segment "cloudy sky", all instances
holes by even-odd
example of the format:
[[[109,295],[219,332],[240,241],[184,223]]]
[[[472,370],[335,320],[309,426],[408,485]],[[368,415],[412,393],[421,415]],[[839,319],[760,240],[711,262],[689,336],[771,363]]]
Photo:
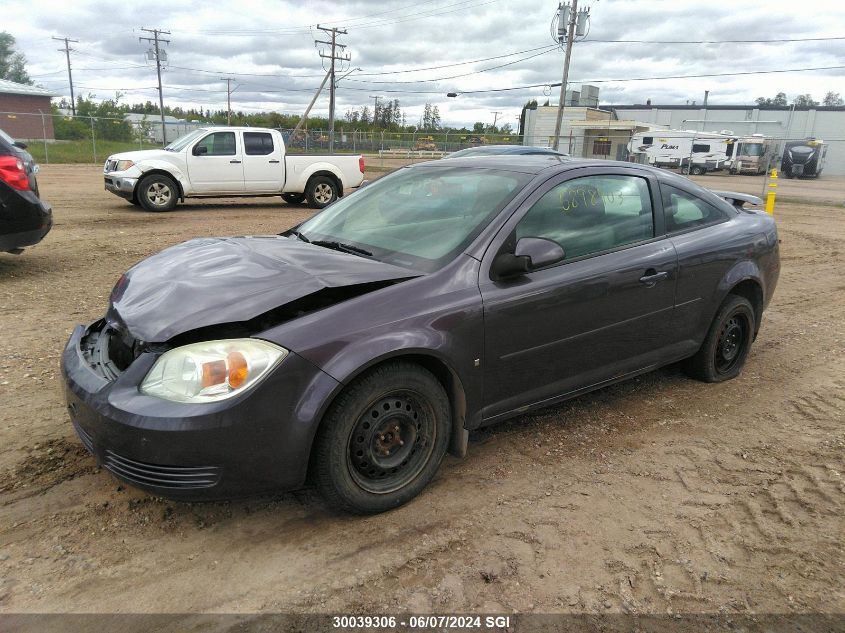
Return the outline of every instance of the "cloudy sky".
[[[341,38],[352,61],[343,68],[358,69],[338,84],[338,111],[373,104],[373,96],[399,99],[411,125],[427,102],[438,105],[444,123],[458,125],[484,121],[514,122],[523,103],[530,98],[557,100],[557,90],[542,85],[560,81],[564,56],[549,36],[557,0],[353,0],[346,2],[274,0],[240,0],[233,3],[161,0],[107,3],[90,0],[3,2],[1,30],[10,32],[29,61],[28,70],[36,82],[60,95],[69,95],[64,56],[51,36],[67,36],[78,40],[71,55],[76,92],[107,98],[119,90],[129,102],[157,100],[155,67],[144,59],[148,45],[139,41],[143,27],[169,29],[168,66],[163,77],[166,104],[225,109],[226,89],[221,77],[235,77],[233,109],[300,114],[325,75],[314,39],[326,39],[316,24],[344,27],[349,33]],[[839,0],[782,1],[720,0],[582,0],[579,4],[590,8],[591,22],[587,38],[573,47],[570,83],[595,82],[601,89],[601,103],[683,103],[702,100],[704,90],[710,90],[710,104],[750,103],[757,97],[783,91],[790,96],[810,92],[818,101],[830,90],[845,94],[845,68],[818,71],[658,80],[668,76],[845,66],[845,4]],[[329,111],[326,92],[314,108],[320,115]],[[744,43],[736,40],[791,40],[796,42]],[[444,96],[451,91],[464,93],[456,99]]]

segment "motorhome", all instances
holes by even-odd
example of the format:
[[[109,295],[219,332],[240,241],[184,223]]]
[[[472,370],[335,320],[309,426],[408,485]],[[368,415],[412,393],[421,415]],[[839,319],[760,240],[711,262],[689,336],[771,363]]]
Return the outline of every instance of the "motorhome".
[[[658,131],[639,132],[633,135],[627,148],[633,162],[645,163],[664,168],[679,168],[686,173],[697,175],[729,167],[736,139],[730,131],[716,132],[705,132],[690,130],[666,130]]]
[[[811,177],[816,178],[821,175],[827,153],[827,145],[822,139],[808,138],[803,140],[785,142],[781,164],[782,174],[788,178],[797,177],[801,178]]]
[[[777,146],[773,139],[762,134],[754,134],[750,136],[737,138],[734,143],[733,157],[728,162],[730,174],[760,174],[765,173],[774,161],[777,154]]]

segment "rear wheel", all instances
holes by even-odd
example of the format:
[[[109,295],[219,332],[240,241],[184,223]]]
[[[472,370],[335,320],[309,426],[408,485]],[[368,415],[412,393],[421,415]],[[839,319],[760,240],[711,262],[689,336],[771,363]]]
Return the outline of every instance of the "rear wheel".
[[[305,199],[305,193],[285,193],[281,196],[283,200],[289,204],[301,204]]]
[[[695,175],[702,175],[706,173],[706,169],[704,167],[697,165],[693,165],[690,169],[690,174]]]
[[[162,174],[152,174],[142,179],[139,184],[136,195],[141,207],[148,211],[159,212],[164,212],[172,210],[178,202],[179,192],[177,185],[171,178]]]
[[[755,319],[754,309],[748,300],[737,295],[729,295],[718,312],[699,351],[686,362],[686,370],[689,375],[705,382],[720,382],[734,378],[739,374],[747,358],[754,337]]]
[[[341,393],[328,411],[318,434],[312,463],[314,480],[321,493],[332,506],[353,513],[378,513],[400,506],[416,496],[432,479],[446,453],[451,426],[449,400],[443,387],[429,371],[412,363],[392,362],[375,369],[354,382]]]
[[[314,176],[308,182],[305,193],[310,207],[321,209],[335,201],[339,196],[337,185],[333,179],[325,176]]]

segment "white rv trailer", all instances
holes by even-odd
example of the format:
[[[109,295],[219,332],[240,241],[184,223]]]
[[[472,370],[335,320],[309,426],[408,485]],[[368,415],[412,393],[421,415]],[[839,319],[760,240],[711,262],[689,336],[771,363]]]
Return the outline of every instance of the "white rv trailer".
[[[720,132],[705,132],[690,130],[665,130],[659,131],[638,132],[632,136],[627,149],[633,161],[668,168],[680,168],[684,171],[696,175],[728,167],[732,156],[736,137],[728,130]]]

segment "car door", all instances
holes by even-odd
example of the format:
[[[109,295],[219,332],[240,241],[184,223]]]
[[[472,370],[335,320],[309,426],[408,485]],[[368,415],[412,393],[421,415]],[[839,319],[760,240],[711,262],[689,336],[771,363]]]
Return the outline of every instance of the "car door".
[[[531,195],[502,229],[484,257],[480,285],[484,309],[485,337],[484,368],[484,418],[503,416],[521,407],[548,401],[563,395],[651,365],[667,351],[661,348],[672,323],[677,262],[673,245],[664,236],[656,178],[644,170],[617,168],[587,168],[568,171]],[[489,270],[498,252],[512,252],[521,237],[539,237],[554,240],[564,248],[565,258],[556,265],[507,279],[494,279]]]
[[[281,149],[274,141],[273,135],[269,132],[245,131],[242,133],[243,143],[243,164],[244,186],[246,192],[266,193],[281,192],[284,182],[284,167],[281,161]]]
[[[208,134],[194,144],[188,155],[188,171],[194,193],[219,194],[231,193],[235,194],[244,192],[244,176],[241,152],[235,131],[216,131]]]

